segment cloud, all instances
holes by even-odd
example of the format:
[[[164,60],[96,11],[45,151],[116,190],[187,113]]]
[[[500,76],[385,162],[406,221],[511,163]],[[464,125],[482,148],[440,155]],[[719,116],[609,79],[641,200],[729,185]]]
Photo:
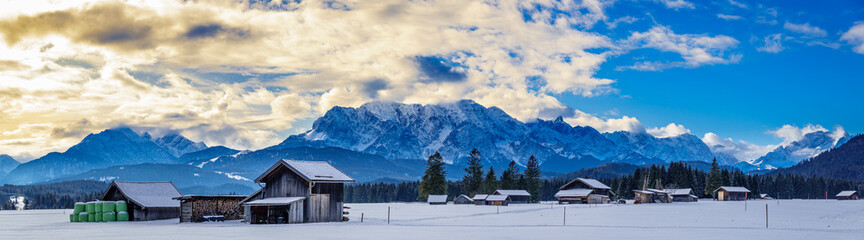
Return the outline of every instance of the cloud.
[[[777,147],[777,145],[758,145],[740,140],[736,141],[731,138],[722,138],[716,134],[711,132],[708,132],[703,136],[702,141],[711,148],[711,152],[718,154],[725,154],[734,157],[740,161],[747,161],[756,159],[763,156]]]
[[[762,47],[758,47],[757,50],[762,52],[777,53],[785,49],[782,45],[783,39],[783,38],[782,34],[778,33],[777,34],[773,34],[769,35],[764,38],[764,44]]]
[[[686,0],[656,0],[654,1],[659,2],[661,3],[668,8],[677,10],[682,8],[693,9],[696,7],[693,3],[685,1]]]
[[[606,22],[607,28],[610,29],[616,29],[619,24],[624,23],[630,24],[635,22],[639,20],[640,19],[630,16],[624,16],[626,17],[617,18],[610,22]]]
[[[782,146],[787,146],[793,142],[800,140],[807,134],[815,132],[828,132],[830,131],[819,125],[808,124],[801,128],[787,124],[777,129],[765,132],[779,138],[783,139],[783,142],[779,144]]]
[[[724,20],[742,20],[743,18],[743,17],[735,15],[717,14],[717,17]]]
[[[671,123],[666,126],[660,128],[656,127],[646,129],[647,133],[648,133],[658,138],[663,138],[674,137],[690,133],[690,130],[686,128],[682,125],[673,123]]]
[[[632,48],[652,48],[666,52],[672,52],[680,54],[684,61],[682,62],[641,62],[631,66],[622,67],[618,69],[630,69],[646,71],[658,71],[666,68],[677,67],[696,67],[704,65],[735,63],[739,61],[741,56],[738,54],[727,54],[726,50],[736,47],[739,42],[734,38],[724,35],[710,36],[703,34],[676,34],[668,26],[655,26],[646,32],[634,32],[626,41],[628,46]]]
[[[643,125],[635,117],[623,116],[619,118],[599,118],[593,115],[585,113],[575,109],[574,116],[563,119],[568,123],[575,126],[589,126],[599,131],[604,133],[620,131],[637,132],[644,132],[646,131]]]
[[[744,9],[748,9],[750,7],[747,4],[741,3],[734,0],[729,0],[729,3],[734,6]]]
[[[794,24],[787,21],[784,25],[784,29],[794,32],[810,36],[819,37],[823,37],[827,36],[827,32],[819,27],[812,26],[808,23],[800,24]]]
[[[849,30],[842,34],[840,40],[844,41],[853,46],[853,51],[860,54],[864,54],[864,21],[856,22],[854,26],[852,26]]]

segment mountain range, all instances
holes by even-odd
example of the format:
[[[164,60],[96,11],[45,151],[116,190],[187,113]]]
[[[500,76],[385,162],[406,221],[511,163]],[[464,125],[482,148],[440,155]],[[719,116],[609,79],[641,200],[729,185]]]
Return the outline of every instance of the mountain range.
[[[19,165],[20,165],[20,162],[16,161],[15,159],[8,155],[3,154],[1,155],[0,156],[0,176],[4,175],[15,168]]]
[[[827,150],[838,147],[846,143],[851,137],[845,132],[840,136],[835,136],[831,132],[825,131],[818,131],[806,134],[799,140],[785,146],[780,146],[763,156],[757,159],[740,162],[734,165],[738,168],[746,172],[757,170],[771,170],[790,167],[804,160],[814,157]]]
[[[782,168],[771,172],[770,174],[793,174],[805,176],[815,176],[829,178],[838,178],[864,182],[864,135],[858,135],[850,139],[844,144],[834,149],[830,149],[814,157],[787,168]]]

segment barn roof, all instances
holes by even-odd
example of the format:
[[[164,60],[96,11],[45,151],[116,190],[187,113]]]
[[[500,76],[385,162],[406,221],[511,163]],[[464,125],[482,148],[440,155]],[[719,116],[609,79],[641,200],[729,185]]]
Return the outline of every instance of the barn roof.
[[[476,200],[484,200],[490,195],[486,194],[477,194],[471,199]]]
[[[183,196],[177,188],[170,182],[131,182],[113,181],[103,196],[104,200],[111,188],[115,188],[131,202],[145,208],[168,207],[180,207],[180,201],[172,198],[182,197]]]
[[[610,187],[594,179],[581,178],[577,178],[573,180],[562,186],[560,189],[564,189],[565,187],[570,185],[577,181],[580,182],[593,189],[611,189]]]
[[[266,198],[247,202],[242,205],[255,206],[270,206],[289,205],[292,203],[305,199],[305,197],[277,197],[273,198]]]
[[[587,189],[577,188],[579,189],[575,189],[561,190],[559,191],[553,196],[557,198],[566,197],[586,197],[593,192],[593,189]]]
[[[509,195],[488,195],[488,197],[484,200],[489,201],[504,201],[509,199]]]
[[[429,203],[446,203],[447,201],[447,195],[429,195],[427,201]]]
[[[529,194],[526,190],[497,190],[492,194],[495,195],[501,195],[520,196],[530,196],[530,192]]]
[[[687,188],[683,189],[666,189],[665,191],[670,195],[676,196],[679,195],[691,195],[692,190],[690,189],[692,188]]]
[[[172,198],[178,200],[200,199],[244,199],[248,197],[249,196],[243,195],[184,195],[184,196]]]
[[[454,202],[457,199],[461,198],[465,198],[465,199],[473,201],[474,200],[466,195],[462,194],[463,195],[457,196],[458,197],[454,198]]]
[[[722,186],[720,187],[713,192],[715,192],[720,191],[718,190],[722,189],[728,192],[744,192],[748,193],[751,191],[744,187],[730,186]]]
[[[839,193],[835,196],[840,197],[847,197],[851,196],[856,193],[858,192],[856,191],[843,191]]]
[[[255,179],[255,182],[261,183],[264,178],[274,171],[280,166],[284,166],[296,173],[307,181],[312,182],[354,182],[354,179],[350,177],[341,171],[334,167],[329,163],[325,161],[303,161],[282,159],[275,164],[269,169]]]

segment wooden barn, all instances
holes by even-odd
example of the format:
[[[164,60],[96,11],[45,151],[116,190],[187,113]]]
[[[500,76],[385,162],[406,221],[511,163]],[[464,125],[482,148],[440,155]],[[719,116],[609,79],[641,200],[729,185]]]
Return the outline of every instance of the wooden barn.
[[[244,217],[245,221],[255,224],[299,223],[322,222],[343,222],[343,195],[344,183],[351,182],[355,180],[326,162],[320,161],[309,161],[283,160],[279,161],[257,178],[254,182],[266,184],[262,189],[241,202],[244,207]]]
[[[610,187],[594,179],[576,178],[559,188],[559,190],[555,195],[559,203],[578,204],[595,204],[606,203],[609,201]]]
[[[427,199],[427,203],[431,205],[446,205],[447,203],[447,195],[429,195]]]
[[[859,194],[856,192],[858,191],[842,191],[836,195],[838,201],[839,200],[858,200],[859,198]]]
[[[187,195],[173,199],[180,200],[180,222],[201,222],[219,220],[234,220],[243,218],[243,210],[239,203],[248,196],[240,195],[211,195],[207,196],[191,195]]]
[[[506,206],[508,206],[512,201],[510,196],[508,195],[488,195],[485,199],[485,205]]]
[[[692,189],[688,188],[684,188],[686,189],[665,189],[666,193],[667,192],[671,202],[694,202],[698,201],[698,197],[692,193]]]
[[[453,203],[456,204],[473,204],[474,202],[474,200],[464,194],[454,198]]]
[[[128,202],[128,212],[130,221],[144,221],[175,218],[180,217],[180,201],[173,198],[183,197],[179,190],[170,182],[129,182],[115,181],[110,184],[100,200],[107,201],[117,201],[122,200]]]
[[[715,199],[719,201],[742,201],[746,200],[749,196],[750,192],[747,188],[742,187],[730,186],[722,186],[714,191]]]
[[[523,190],[497,190],[491,195],[508,195],[510,199],[509,203],[518,204],[523,204],[528,203],[528,200],[531,195],[527,191]]]
[[[760,194],[760,198],[763,199],[769,200],[774,199],[768,194]]]
[[[475,194],[475,195],[472,199],[475,205],[486,205],[486,198],[490,195],[486,194]]]
[[[669,195],[665,190],[651,189],[647,189],[645,190],[634,190],[635,197],[634,199],[636,204],[653,203],[668,203],[672,200]]]

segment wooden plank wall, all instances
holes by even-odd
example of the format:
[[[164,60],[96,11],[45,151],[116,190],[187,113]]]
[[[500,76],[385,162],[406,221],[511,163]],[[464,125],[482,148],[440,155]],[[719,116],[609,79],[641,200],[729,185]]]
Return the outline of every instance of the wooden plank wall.
[[[299,176],[283,166],[279,166],[268,178],[264,180],[266,184],[263,193],[264,198],[281,197],[308,197],[308,183]]]

